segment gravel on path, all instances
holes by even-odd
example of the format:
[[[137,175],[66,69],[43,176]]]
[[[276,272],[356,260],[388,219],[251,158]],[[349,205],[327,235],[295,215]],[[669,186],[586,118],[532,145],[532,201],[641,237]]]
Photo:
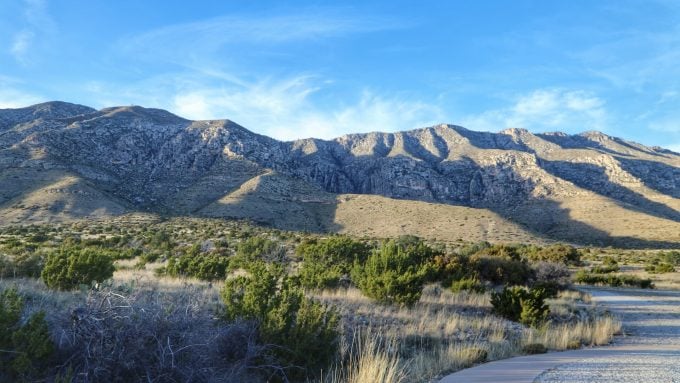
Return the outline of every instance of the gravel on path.
[[[488,363],[445,376],[439,383],[468,383],[477,382],[494,383],[601,383],[605,382],[638,383],[644,382],[655,383],[680,383],[680,291],[667,291],[632,289],[583,288],[593,295],[594,300],[621,316],[623,322],[625,335],[616,337],[612,346],[577,350],[519,357]]]
[[[561,364],[543,373],[535,379],[535,383],[602,383],[607,382],[636,383],[640,382],[659,383],[680,382],[680,292],[671,291],[637,290],[591,289],[590,292],[596,300],[621,316],[626,336],[616,338],[614,342],[615,347],[638,346],[640,350],[632,350],[619,354],[605,355]]]

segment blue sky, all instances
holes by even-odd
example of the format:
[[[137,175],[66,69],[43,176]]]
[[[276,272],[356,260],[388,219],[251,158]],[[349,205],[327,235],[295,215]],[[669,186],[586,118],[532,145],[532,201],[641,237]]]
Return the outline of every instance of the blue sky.
[[[445,122],[477,130],[498,131],[508,127],[525,128],[535,132],[562,131],[569,133],[596,130],[647,144],[680,150],[680,4],[676,1],[384,1],[329,2],[321,1],[277,1],[1,0],[0,5],[0,107],[16,107],[49,100],[63,100],[97,107],[132,104],[163,108],[192,119],[229,118],[257,132],[283,139],[310,137],[328,138],[352,132],[405,130]]]

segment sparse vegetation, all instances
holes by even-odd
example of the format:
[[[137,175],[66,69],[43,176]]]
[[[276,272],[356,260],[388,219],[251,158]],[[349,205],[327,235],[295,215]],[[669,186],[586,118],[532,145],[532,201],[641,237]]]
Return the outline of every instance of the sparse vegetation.
[[[228,320],[250,320],[256,323],[262,343],[274,345],[270,352],[284,373],[283,377],[290,376],[303,377],[313,375],[327,365],[336,352],[338,340],[338,317],[333,309],[304,296],[303,291],[292,277],[284,275],[283,270],[275,265],[269,266],[263,263],[254,263],[250,269],[250,275],[232,278],[227,280],[222,291],[222,296],[225,306],[225,315]]]
[[[338,287],[342,281],[348,282],[352,267],[355,262],[360,264],[365,262],[372,249],[364,243],[347,237],[335,236],[330,238],[317,241],[308,241],[297,247],[296,252],[303,260],[300,270],[300,279],[303,287],[316,289]]]
[[[365,295],[384,303],[395,303],[409,306],[415,304],[420,298],[424,283],[428,281],[433,272],[429,262],[434,256],[434,250],[419,240],[397,241],[386,241],[368,257],[365,262],[356,261],[352,273],[352,280]]]
[[[52,355],[54,348],[45,319],[45,312],[39,311],[31,314],[26,322],[22,323],[21,318],[24,312],[24,300],[17,292],[15,288],[0,290],[0,381],[32,381],[44,374],[48,366],[49,359]]]
[[[226,382],[231,381],[357,381],[418,382],[436,379],[441,374],[487,361],[533,352],[529,344],[541,344],[552,351],[609,342],[619,322],[587,305],[584,296],[567,292],[570,270],[579,262],[568,256],[550,257],[544,254],[574,254],[566,247],[543,248],[536,245],[505,245],[433,242],[409,236],[386,240],[287,232],[232,222],[185,219],[152,223],[140,223],[9,227],[0,229],[0,262],[0,288],[14,282],[25,301],[21,325],[36,317],[31,333],[40,333],[39,321],[54,348],[43,364],[37,357],[31,368],[36,380],[80,382],[85,375],[97,380]],[[34,280],[41,275],[45,286]]]
[[[651,274],[659,274],[675,272],[675,268],[672,264],[666,263],[655,263],[657,262],[649,264],[645,267],[645,271]]]
[[[113,261],[110,256],[89,248],[82,249],[62,247],[62,248],[47,255],[44,268],[41,273],[41,278],[48,287],[63,290],[68,290],[76,288],[83,284],[89,285],[94,282],[102,282],[112,277],[114,270]]]
[[[583,284],[598,285],[604,285],[614,287],[626,286],[644,288],[654,288],[654,285],[651,279],[645,279],[630,275],[599,274],[592,273],[582,270],[577,272],[574,278],[574,282]]]
[[[539,288],[529,289],[519,286],[505,287],[502,291],[492,293],[491,298],[491,302],[494,312],[507,319],[518,322],[533,327],[537,327],[544,323],[549,313],[549,308],[545,301],[545,291]]]

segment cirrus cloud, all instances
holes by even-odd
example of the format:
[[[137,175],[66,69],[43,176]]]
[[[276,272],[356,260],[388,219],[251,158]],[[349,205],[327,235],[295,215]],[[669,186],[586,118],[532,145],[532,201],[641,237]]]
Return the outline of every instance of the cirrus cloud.
[[[534,131],[540,131],[559,130],[567,132],[577,132],[587,130],[599,130],[606,131],[608,127],[607,122],[608,118],[604,100],[589,92],[578,90],[550,89],[539,89],[526,94],[520,95],[514,98],[510,106],[490,110],[462,118],[463,125],[474,130],[498,131],[507,128],[524,128]]]

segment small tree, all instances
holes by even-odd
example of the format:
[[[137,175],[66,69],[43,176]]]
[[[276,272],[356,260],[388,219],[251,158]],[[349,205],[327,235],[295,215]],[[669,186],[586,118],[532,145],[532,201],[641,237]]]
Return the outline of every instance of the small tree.
[[[62,247],[60,250],[52,252],[48,255],[42,272],[41,277],[47,286],[54,289],[65,290],[71,290],[82,284],[89,284],[93,282],[101,282],[112,277],[115,269],[112,258],[93,249],[78,249]]]
[[[500,292],[493,293],[491,297],[491,302],[495,313],[509,320],[519,322],[528,326],[537,327],[544,322],[549,313],[549,309],[545,302],[545,294],[544,290],[539,288],[527,290],[526,288],[519,286],[506,287]]]
[[[560,263],[571,265],[576,265],[580,264],[580,254],[578,250],[570,245],[560,244],[555,244],[543,248],[528,255],[529,260],[535,262],[540,261]]]
[[[370,247],[362,242],[353,240],[347,237],[336,236],[317,242],[307,242],[302,244],[296,249],[296,253],[304,259],[300,271],[300,278],[303,286],[309,288],[329,288],[336,287],[343,277],[349,276],[352,266],[354,262],[363,262],[368,256],[370,252]]]
[[[237,277],[227,280],[222,291],[222,298],[225,305],[226,319],[231,320],[244,319],[256,322],[259,327],[260,338],[264,343],[278,345],[272,351],[273,356],[286,367],[303,367],[306,371],[292,369],[287,375],[303,377],[308,374],[313,374],[325,367],[335,354],[338,343],[338,330],[339,316],[335,310],[315,301],[305,297],[302,290],[295,279],[284,275],[283,270],[275,265],[267,265],[261,262],[253,262],[250,268],[250,275]]]
[[[45,318],[45,312],[39,311],[30,316],[25,324],[21,324],[21,316],[24,309],[24,302],[15,289],[8,289],[0,292],[0,381],[31,381],[42,380],[43,375],[47,368],[47,363],[54,350]]]
[[[365,263],[355,262],[352,272],[352,280],[365,295],[382,302],[391,303],[397,303],[405,305],[414,305],[420,298],[423,285],[434,272],[430,262],[434,259],[436,253],[429,247],[421,241],[404,244],[397,241],[389,241],[384,243],[369,256]]]

